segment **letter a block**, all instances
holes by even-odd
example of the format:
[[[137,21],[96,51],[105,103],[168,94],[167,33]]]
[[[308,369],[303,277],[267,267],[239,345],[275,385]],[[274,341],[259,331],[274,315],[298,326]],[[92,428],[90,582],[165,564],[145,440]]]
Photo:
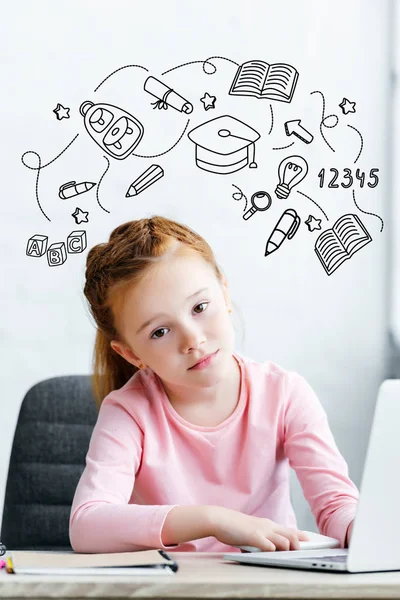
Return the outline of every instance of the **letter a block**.
[[[68,253],[79,253],[83,252],[86,248],[87,244],[86,232],[83,230],[80,230],[71,232],[67,239],[67,247]]]
[[[40,257],[44,255],[47,249],[48,236],[38,234],[34,234],[28,241],[26,251],[26,255],[34,257]]]
[[[49,266],[57,266],[61,265],[66,261],[67,257],[66,249],[64,242],[59,242],[57,243],[53,243],[49,248],[47,252],[47,258]]]

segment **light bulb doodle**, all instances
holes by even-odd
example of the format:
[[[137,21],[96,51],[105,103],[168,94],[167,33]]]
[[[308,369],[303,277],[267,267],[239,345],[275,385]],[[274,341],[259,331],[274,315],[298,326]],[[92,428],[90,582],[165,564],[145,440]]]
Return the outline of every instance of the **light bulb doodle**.
[[[303,157],[294,155],[295,156],[290,156],[282,160],[278,168],[279,183],[276,188],[275,193],[278,198],[285,199],[288,197],[292,188],[303,180],[307,174],[308,170],[308,164]]]
[[[243,214],[243,219],[247,220],[258,211],[264,211],[268,209],[271,205],[272,201],[271,196],[267,192],[263,191],[255,192],[251,197],[251,202],[252,206]]]

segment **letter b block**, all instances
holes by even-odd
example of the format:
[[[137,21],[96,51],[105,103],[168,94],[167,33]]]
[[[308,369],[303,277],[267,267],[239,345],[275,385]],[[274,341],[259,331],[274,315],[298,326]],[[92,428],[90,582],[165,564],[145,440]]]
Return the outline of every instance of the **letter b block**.
[[[47,252],[47,258],[49,266],[57,266],[61,265],[66,261],[67,255],[65,246],[64,242],[60,242],[56,243],[53,243],[49,248]]]
[[[83,252],[86,248],[87,244],[86,232],[83,230],[80,230],[71,232],[67,239],[67,245],[68,253],[79,253]]]

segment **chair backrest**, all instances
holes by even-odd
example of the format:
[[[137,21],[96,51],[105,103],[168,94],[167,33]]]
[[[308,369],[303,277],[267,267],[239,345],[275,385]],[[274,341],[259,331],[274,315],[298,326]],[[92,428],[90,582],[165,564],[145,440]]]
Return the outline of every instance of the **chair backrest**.
[[[0,538],[9,549],[71,549],[69,537],[69,516],[75,490],[84,468],[91,435],[98,414],[91,388],[91,377],[87,376],[65,376],[48,379],[33,386],[27,393],[21,405],[12,446],[7,481]]]

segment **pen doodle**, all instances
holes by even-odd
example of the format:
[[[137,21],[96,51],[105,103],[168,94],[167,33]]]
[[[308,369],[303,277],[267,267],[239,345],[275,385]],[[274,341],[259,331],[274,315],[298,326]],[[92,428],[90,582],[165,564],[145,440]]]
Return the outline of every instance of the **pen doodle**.
[[[90,182],[86,182],[76,183],[76,181],[72,181],[67,183],[62,184],[59,189],[59,197],[64,200],[74,196],[82,194],[88,191],[94,187],[97,183]]]
[[[231,185],[236,188],[239,191],[232,194],[232,198],[236,201],[240,201],[243,197],[245,200],[245,206],[243,210],[244,211],[246,211],[247,205],[247,198],[246,196],[239,187],[234,184]],[[238,197],[234,197],[238,195],[240,196]]]
[[[276,224],[266,243],[265,252],[264,256],[269,256],[279,248],[285,239],[291,240],[298,231],[301,221],[300,217],[294,209],[290,208],[285,210]]]
[[[334,128],[338,124],[339,120],[337,116],[338,115],[332,114],[325,117],[325,100],[324,96],[322,92],[318,90],[316,90],[312,92],[311,91],[310,95],[317,93],[321,95],[322,97],[322,117],[320,123],[320,131],[321,135],[325,142],[332,151],[335,152],[335,150],[329,143],[326,139],[322,131],[322,126],[326,127],[327,128]],[[333,117],[337,120],[332,125],[328,125],[326,121]]]
[[[311,198],[309,196],[298,190],[296,190],[297,192],[298,193],[305,197],[316,205],[319,209],[324,215],[328,222],[329,220],[329,219],[324,210]]]
[[[37,152],[33,151],[27,151],[21,156],[21,160],[25,167],[37,171],[36,182],[35,187],[36,197],[37,203],[42,213],[47,220],[51,222],[51,220],[48,216],[44,211],[40,203],[39,198],[38,188],[39,176],[41,170],[51,164],[65,152],[72,144],[76,140],[79,135],[79,132],[71,141],[57,156],[47,163],[43,165],[41,163],[41,157]],[[36,167],[31,166],[24,161],[24,157],[29,154],[32,154],[36,156],[38,160],[38,166]]]
[[[381,222],[381,227],[380,232],[382,232],[384,227],[384,223],[381,217],[371,212],[366,211],[359,207],[355,199],[355,193],[353,188],[352,193],[354,203],[359,210],[364,213],[375,217],[379,219]]]

